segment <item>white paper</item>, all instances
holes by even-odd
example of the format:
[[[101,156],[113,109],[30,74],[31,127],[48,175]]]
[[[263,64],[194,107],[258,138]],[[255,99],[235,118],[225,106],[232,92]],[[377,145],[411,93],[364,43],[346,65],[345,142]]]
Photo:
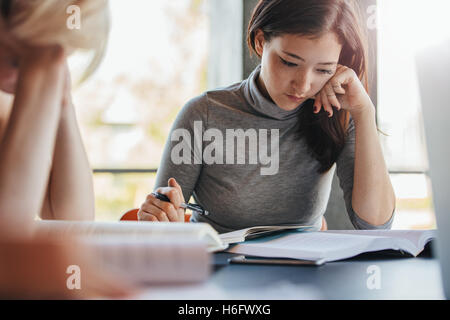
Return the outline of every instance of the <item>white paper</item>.
[[[307,232],[289,233],[265,239],[241,243],[227,250],[228,252],[265,257],[292,258],[297,259],[312,260],[325,259],[325,261],[332,261],[349,258],[357,255],[361,253],[388,249],[401,250],[407,251],[413,255],[417,255],[423,248],[426,239],[432,238],[434,233],[431,231],[408,232],[386,231],[349,231]]]

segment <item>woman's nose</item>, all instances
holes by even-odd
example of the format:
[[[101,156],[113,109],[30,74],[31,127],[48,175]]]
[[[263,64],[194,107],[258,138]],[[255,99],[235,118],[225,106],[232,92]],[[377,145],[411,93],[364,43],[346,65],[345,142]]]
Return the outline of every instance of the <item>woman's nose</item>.
[[[302,98],[305,98],[308,92],[310,91],[311,87],[311,83],[309,75],[305,71],[305,73],[298,74],[298,76],[293,80],[292,84],[296,94]]]

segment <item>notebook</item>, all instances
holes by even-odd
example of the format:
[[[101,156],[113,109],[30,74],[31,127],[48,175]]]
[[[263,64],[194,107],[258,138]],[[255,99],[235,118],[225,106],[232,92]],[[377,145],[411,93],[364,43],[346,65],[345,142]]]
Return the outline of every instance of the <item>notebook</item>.
[[[257,226],[220,234],[220,237],[223,243],[228,244],[243,242],[243,241],[259,237],[270,234],[287,230],[291,230],[296,229],[300,231],[307,230],[314,227],[311,226],[295,225],[280,225],[276,226]]]

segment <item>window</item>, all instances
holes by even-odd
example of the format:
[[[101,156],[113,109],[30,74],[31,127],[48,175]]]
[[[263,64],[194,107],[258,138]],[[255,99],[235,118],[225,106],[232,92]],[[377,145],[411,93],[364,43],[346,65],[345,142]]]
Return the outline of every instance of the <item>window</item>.
[[[95,171],[94,180],[97,220],[117,220],[125,211],[139,206],[147,194],[152,191],[155,175],[155,169],[158,167],[165,141],[173,121],[178,112],[186,102],[206,89],[206,80],[209,30],[208,24],[207,1],[199,0],[156,0],[148,1],[132,0],[128,1],[112,0],[110,4],[112,25],[107,51],[104,59],[98,70],[90,79],[74,90],[74,99],[84,141],[90,162]],[[76,65],[82,63],[84,57],[77,55],[69,62]]]
[[[392,173],[391,178],[397,197],[397,214],[393,227],[397,229],[430,228],[435,228],[435,222],[432,205],[430,184],[426,173],[428,169],[418,82],[415,66],[415,54],[421,49],[450,35],[447,15],[450,10],[450,2],[443,0],[436,0],[425,3],[417,0],[398,0],[394,1],[378,1],[378,126],[389,136],[381,136],[385,156],[389,169]]]

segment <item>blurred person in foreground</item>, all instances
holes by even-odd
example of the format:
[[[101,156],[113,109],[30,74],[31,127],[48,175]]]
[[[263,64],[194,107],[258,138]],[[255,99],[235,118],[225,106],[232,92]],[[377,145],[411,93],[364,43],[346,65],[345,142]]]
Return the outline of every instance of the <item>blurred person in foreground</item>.
[[[33,222],[38,215],[41,219],[94,220],[94,197],[91,171],[80,135],[71,98],[71,79],[67,65],[67,57],[77,49],[95,50],[95,55],[85,74],[85,78],[95,70],[101,59],[106,45],[109,28],[109,14],[107,0],[0,0],[0,88],[3,102],[12,102],[0,105],[0,298],[78,298],[102,296],[121,296],[129,292],[127,288],[101,270],[96,269],[95,259],[84,246],[73,238],[61,239],[33,232]],[[81,290],[69,290],[66,282],[69,276],[66,269],[71,265],[78,265],[81,271]],[[68,28],[69,6],[80,10],[81,29]]]

